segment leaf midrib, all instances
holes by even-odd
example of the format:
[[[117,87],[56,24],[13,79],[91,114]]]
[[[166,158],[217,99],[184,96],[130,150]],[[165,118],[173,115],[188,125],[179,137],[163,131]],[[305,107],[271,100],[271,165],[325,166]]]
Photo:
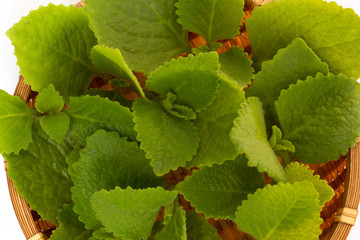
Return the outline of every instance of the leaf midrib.
[[[213,0],[212,8],[211,11],[210,20],[208,32],[207,41],[208,45],[212,44],[211,43],[210,40],[211,42],[212,32],[212,28],[214,16],[215,8],[215,4],[216,0]]]

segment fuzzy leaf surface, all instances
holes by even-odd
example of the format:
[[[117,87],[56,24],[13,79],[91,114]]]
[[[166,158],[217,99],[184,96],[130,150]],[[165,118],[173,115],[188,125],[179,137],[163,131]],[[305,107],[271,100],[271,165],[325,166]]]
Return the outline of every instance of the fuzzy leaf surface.
[[[176,207],[170,220],[154,238],[154,240],[170,240],[168,239],[177,240],[187,240],[186,229],[186,220],[185,216],[186,212],[181,208],[183,207]]]
[[[2,90],[0,90],[0,103],[1,101],[0,110],[0,154],[6,153],[8,154],[14,152],[17,154],[22,149],[27,149],[28,145],[32,142],[32,134],[31,129],[33,116],[34,117],[37,113],[27,105],[21,98],[17,96],[13,96]]]
[[[56,113],[49,115],[45,115],[40,118],[40,124],[43,130],[53,139],[57,142],[60,143],[63,141],[69,127],[70,121],[69,117],[65,114],[61,112],[57,113]]]
[[[334,195],[334,193],[333,189],[329,186],[325,180],[321,180],[319,175],[314,175],[314,171],[313,170],[309,170],[307,166],[304,165],[297,162],[293,162],[287,166],[285,170],[286,174],[286,178],[285,182],[289,182],[289,183],[293,184],[296,182],[304,181],[308,181],[312,183],[313,184],[315,189],[318,193],[319,194],[320,206],[323,206],[327,201],[331,200]]]
[[[70,190],[73,192],[72,198],[75,203],[74,211],[79,214],[79,219],[83,222],[87,228],[96,228],[101,227],[100,221],[96,218],[95,213],[91,208],[91,204],[90,200],[92,195],[102,189],[108,190],[112,189],[116,186],[123,188],[130,186],[136,189],[139,188],[154,187],[163,185],[163,179],[155,176],[143,151],[138,146],[136,142],[129,142],[124,138],[120,138],[117,132],[107,132],[104,130],[99,130],[94,134],[87,138],[87,143],[85,148],[80,151],[80,160],[72,165],[73,171],[72,178],[75,186]]]
[[[131,70],[126,63],[119,49],[106,47],[106,46],[97,45],[93,47],[91,51],[91,55],[90,55],[92,62],[97,69],[105,73],[108,73],[115,76],[129,80],[136,88],[143,97],[144,93],[137,79],[134,75]]]
[[[136,133],[134,129],[133,117],[128,108],[122,106],[117,102],[113,102],[108,99],[97,96],[84,96],[80,97],[74,97],[70,98],[69,108],[64,111],[70,118],[70,133],[73,141],[81,146],[85,146],[86,137],[92,135],[96,130],[101,129],[118,132],[123,137],[127,137],[131,140],[136,140]]]
[[[208,108],[198,114],[195,124],[198,129],[200,138],[200,145],[197,153],[191,161],[187,164],[187,168],[203,165],[211,165],[215,163],[220,164],[225,161],[235,159],[237,152],[233,144],[230,139],[229,134],[233,126],[233,120],[237,117],[238,111],[242,102],[245,101],[244,92],[238,88],[231,82],[221,79],[220,82],[220,86],[216,98]]]
[[[268,60],[272,59],[279,49],[286,47],[289,44],[297,37],[302,37],[312,50],[325,62],[329,65],[330,71],[336,74],[341,72],[349,77],[360,78],[360,19],[352,9],[344,9],[333,2],[329,3],[325,1],[319,0],[307,1],[309,0],[281,0],[279,1],[274,1],[260,8],[256,8],[250,19],[246,20],[246,26],[251,44],[253,53],[253,59],[256,69],[259,70],[262,62]]]
[[[62,209],[64,204],[71,203],[71,194],[70,189],[73,184],[70,177],[67,172],[66,156],[71,152],[72,148],[68,139],[66,139],[60,144],[50,138],[41,128],[38,122],[34,122],[32,129],[33,137],[33,141],[25,152],[23,149],[18,155],[13,154],[3,155],[8,162],[8,175],[14,182],[17,190],[21,196],[23,196],[29,205],[41,215],[43,219],[56,223],[56,218],[58,214],[58,210]]]
[[[194,210],[191,210],[186,212],[186,221],[187,239],[190,240],[218,240],[222,239],[218,236],[217,231],[213,226],[208,223],[207,219],[204,218],[198,215]]]
[[[268,129],[270,129],[272,125],[279,125],[274,103],[280,95],[280,91],[288,88],[290,84],[294,84],[299,80],[304,80],[309,76],[315,77],[318,72],[326,74],[328,73],[328,68],[327,64],[322,62],[301,38],[297,38],[285,48],[278,51],[272,60],[267,61],[263,63],[261,71],[257,74],[255,76],[250,87],[245,90],[246,96],[255,96],[259,98],[263,104],[265,112],[265,117]]]
[[[241,231],[248,233],[259,240],[283,240],[292,239],[296,240],[311,239],[316,240],[321,232],[320,227],[322,220],[320,217],[321,206],[319,204],[318,195],[312,183],[306,182],[298,182],[292,185],[288,183],[284,184],[280,183],[277,185],[267,185],[264,189],[260,189],[254,194],[248,196],[248,200],[243,202],[243,205],[238,208],[235,221]]]
[[[241,21],[244,16],[243,7],[244,9],[244,0],[200,0],[196,1],[188,0],[181,0],[175,5],[178,9],[176,12],[179,16],[178,22],[183,25],[186,30],[197,33],[204,37],[208,44],[210,46],[213,41],[221,39],[232,39],[238,34],[241,25]]]
[[[113,190],[109,191],[102,190],[96,193],[92,197],[92,206],[98,218],[109,232],[113,232],[115,237],[121,237],[124,239],[147,239],[151,232],[152,227],[160,210],[160,206],[165,206],[172,203],[177,196],[177,192],[173,191],[166,191],[162,188],[149,188],[141,190],[135,190],[130,187],[123,189],[117,187]]]
[[[53,84],[56,90],[66,99],[70,96],[74,96],[82,94],[88,86],[94,73],[94,68],[91,63],[90,56],[90,50],[96,43],[96,39],[93,33],[88,26],[88,19],[83,9],[72,6],[66,7],[62,5],[57,6],[50,4],[46,7],[40,7],[37,11],[32,11],[18,23],[13,26],[7,33],[12,42],[15,47],[15,51],[20,69],[20,74],[24,76],[26,82],[36,91],[40,91],[45,88],[50,84]]]
[[[336,76],[332,74],[326,76],[322,74],[318,74],[315,78],[310,77],[305,81],[300,81],[295,85],[291,85],[289,89],[283,91],[275,105],[283,135],[283,139],[291,141],[294,145],[296,150],[295,155],[304,163],[324,163],[330,160],[337,160],[341,155],[345,155],[348,151],[348,148],[355,145],[357,138],[360,134],[360,85],[356,80],[348,78],[341,74]]]
[[[285,173],[267,138],[266,129],[264,118],[264,112],[261,103],[258,98],[251,97],[241,104],[241,107],[238,112],[238,116],[234,121],[234,126],[230,133],[230,137],[236,148],[239,154],[245,153],[248,159],[248,165],[253,167],[256,166],[260,172],[266,172],[277,181],[283,181],[285,178]]]
[[[90,27],[94,32],[100,44],[119,49],[130,68],[135,71],[139,72],[143,72],[147,75],[156,68],[177,55],[190,49],[187,39],[187,33],[176,20],[175,5],[176,0],[162,0],[158,1],[146,0],[128,0],[118,1],[110,0],[106,1],[100,0],[88,0],[86,4],[85,9],[88,14],[90,21]]]
[[[190,202],[192,206],[196,208],[197,212],[203,213],[207,219],[208,218],[212,217],[216,219],[221,218],[227,218],[234,219],[236,210],[243,200],[247,200],[247,195],[255,192],[258,188],[262,188],[264,185],[264,179],[263,174],[259,172],[256,168],[247,167],[247,159],[242,155],[237,158],[238,159],[226,161],[221,165],[216,164],[210,167],[206,166],[202,167],[198,171],[194,171],[192,176],[186,177],[184,181],[178,184],[176,188],[180,193],[184,195],[185,199]]]
[[[160,105],[143,98],[136,100],[133,107],[134,115],[135,129],[137,133],[137,138],[141,143],[140,148],[146,152],[146,157],[151,160],[150,164],[153,168],[155,174],[161,176],[173,169],[174,170],[181,166],[185,166],[186,162],[191,160],[196,153],[199,143],[199,138],[197,129],[193,123],[184,119],[178,118],[170,115],[162,109]]]
[[[253,73],[254,69],[251,67],[252,61],[248,58],[248,54],[244,52],[244,50],[237,47],[231,47],[227,52],[219,54],[219,58],[220,68],[219,73],[225,76],[229,80],[236,82],[238,87],[242,89],[246,87],[247,85],[251,83],[251,79],[253,78]]]
[[[148,89],[158,93],[162,96],[166,96],[169,91],[176,95],[178,103],[192,108],[198,112],[207,107],[214,99],[218,86],[219,76],[217,73],[220,67],[218,61],[219,57],[216,52],[210,52],[212,53],[200,54],[198,56],[190,55],[186,58],[182,57],[173,60],[160,67],[151,73],[146,83]]]
[[[64,101],[62,97],[60,96],[59,92],[56,91],[52,83],[49,86],[45,88],[37,95],[36,100],[35,107],[37,111],[44,114],[54,112],[60,112],[64,106]]]

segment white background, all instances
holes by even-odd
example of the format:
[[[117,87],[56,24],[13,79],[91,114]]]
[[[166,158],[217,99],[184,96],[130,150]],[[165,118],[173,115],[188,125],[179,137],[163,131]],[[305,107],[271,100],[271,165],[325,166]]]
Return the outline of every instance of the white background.
[[[63,3],[63,4],[67,5],[76,3],[79,0],[2,0],[0,10],[0,88],[12,94],[14,91],[18,80],[19,70],[16,64],[16,59],[13,53],[13,48],[5,33],[13,24],[19,21],[22,16],[26,16],[31,9],[36,9],[41,5],[46,5],[51,2],[57,4]],[[18,223],[9,197],[5,172],[3,169],[3,164],[0,162],[0,239],[13,240],[21,240],[25,239]],[[336,2],[344,7],[352,7],[359,16],[360,14],[360,2],[357,0],[337,0]],[[356,224],[352,229],[348,238],[348,240],[360,240],[360,220],[358,220]]]

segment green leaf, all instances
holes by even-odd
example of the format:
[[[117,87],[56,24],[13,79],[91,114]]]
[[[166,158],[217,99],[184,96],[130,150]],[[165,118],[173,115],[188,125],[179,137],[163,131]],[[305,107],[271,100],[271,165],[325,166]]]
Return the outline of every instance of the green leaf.
[[[135,101],[133,108],[135,127],[137,134],[137,138],[141,143],[140,148],[146,152],[146,157],[151,160],[150,164],[153,168],[156,175],[163,175],[171,170],[175,170],[180,166],[185,166],[186,162],[191,160],[196,153],[199,142],[199,138],[197,129],[192,122],[172,116],[165,112],[159,105],[144,98],[140,98]]]
[[[216,164],[210,167],[205,166],[196,171],[193,172],[193,176],[186,177],[184,181],[178,184],[176,188],[185,198],[199,212],[204,214],[206,218],[212,217],[216,219],[221,218],[227,218],[234,219],[236,210],[242,201],[246,199],[248,194],[254,193],[257,189],[264,186],[264,179],[263,174],[259,173],[256,168],[251,168],[247,166],[247,159],[242,155],[237,158],[238,159],[226,161],[221,166]]]
[[[232,160],[238,155],[234,146],[230,139],[229,134],[233,126],[233,121],[237,116],[238,110],[242,102],[245,100],[243,91],[236,87],[236,85],[231,82],[221,79],[220,82],[220,87],[216,98],[210,106],[199,114],[195,122],[195,124],[199,131],[200,141],[200,145],[197,154],[185,167],[189,168],[202,165],[208,165],[210,166],[215,163],[220,164],[226,160]]]
[[[302,39],[296,38],[290,45],[283,49],[279,50],[272,60],[263,63],[261,71],[255,75],[250,88],[245,89],[246,96],[255,96],[259,98],[264,105],[266,124],[267,124],[268,132],[274,124],[279,125],[278,117],[277,117],[274,103],[280,95],[280,91],[288,88],[290,84],[294,84],[299,80],[304,80],[309,76],[315,77],[318,72],[326,74],[328,73],[328,68],[327,64],[323,63],[307,45]]]
[[[330,160],[337,160],[340,155],[344,155],[348,152],[348,148],[356,144],[356,140],[360,133],[360,84],[353,79],[350,79],[341,74],[337,76],[330,74],[326,76],[319,74],[315,78],[310,77],[305,81],[300,81],[295,85],[291,85],[289,89],[282,91],[280,96],[275,105],[283,134],[283,138],[292,142],[296,149],[295,156],[304,163],[324,163]]]
[[[262,108],[262,105],[258,98],[251,97],[241,104],[241,108],[238,113],[238,117],[234,121],[234,126],[230,133],[230,137],[236,148],[239,154],[245,154],[248,159],[248,165],[253,167],[256,166],[260,172],[266,171],[269,175],[271,177],[278,181],[283,181],[285,178],[285,173],[279,161],[267,139],[266,128],[264,120],[264,112]]]
[[[159,233],[155,235],[154,240],[170,240],[168,239],[175,240],[187,240],[186,229],[186,220],[185,216],[186,212],[181,208],[183,207],[176,207],[170,220],[162,229]]]
[[[44,114],[48,113],[59,112],[63,109],[64,105],[64,101],[63,99],[55,89],[52,83],[49,86],[45,88],[37,95],[36,100],[35,106],[37,111]]]
[[[72,198],[75,203],[74,211],[80,215],[79,218],[84,223],[87,228],[96,228],[101,227],[99,220],[96,219],[95,212],[91,210],[90,198],[96,192],[102,189],[110,190],[117,186],[124,188],[128,186],[135,188],[139,188],[154,187],[163,185],[163,179],[155,176],[143,151],[140,150],[136,142],[129,142],[124,138],[120,138],[117,132],[107,132],[104,130],[99,130],[91,136],[87,138],[87,143],[85,148],[80,151],[80,159],[72,165],[72,178],[75,186],[70,190],[73,192]]]
[[[243,7],[244,9],[244,0],[199,0],[195,1],[191,0],[180,0],[176,5],[178,9],[176,12],[179,16],[178,22],[184,26],[188,31],[195,32],[203,36],[209,45],[216,40],[234,38],[239,32],[241,25],[241,21],[244,16]]]
[[[129,109],[120,105],[119,103],[111,101],[108,99],[97,96],[84,96],[80,97],[74,97],[70,98],[69,108],[64,111],[70,118],[70,133],[73,141],[81,146],[85,146],[86,137],[92,135],[96,130],[101,129],[118,132],[120,136],[127,137],[131,140],[136,140],[136,133],[134,129],[133,117]]]
[[[11,96],[6,92],[0,89],[0,100],[1,104],[0,109],[0,154],[6,153],[8,154],[14,152],[17,154],[22,149],[27,149],[29,144],[32,142],[32,136],[31,127],[33,118],[37,113],[29,107],[20,97],[16,96]]]
[[[181,118],[185,118],[183,119],[188,120],[194,119],[197,117],[196,113],[190,108],[189,107],[178,104],[175,102],[177,97],[176,96],[176,95],[171,92],[168,92],[166,98],[167,99],[162,100],[161,103],[164,109],[165,110],[170,114],[173,116]]]
[[[22,150],[18,155],[13,154],[3,155],[8,162],[8,176],[15,182],[15,186],[19,194],[24,197],[27,203],[41,215],[42,219],[51,221],[53,223],[57,222],[56,218],[58,214],[58,210],[62,209],[64,204],[71,203],[71,195],[70,188],[73,184],[70,177],[67,172],[66,156],[71,152],[72,148],[68,139],[66,139],[60,144],[53,140],[42,130],[37,121],[35,121],[32,128],[33,140],[26,151]]]
[[[274,134],[270,137],[269,142],[272,148],[275,152],[278,151],[288,151],[294,153],[295,151],[295,147],[290,141],[284,140],[282,138],[282,133],[280,129],[276,126],[274,126],[272,127],[273,133]]]
[[[100,44],[119,49],[131,69],[140,72],[149,73],[172,58],[190,49],[190,47],[187,41],[187,32],[176,22],[175,5],[176,0],[162,0],[158,1],[146,0],[128,0],[118,1],[88,0],[85,7],[90,20],[90,26],[95,33],[98,39]]]
[[[106,231],[104,227],[100,228],[96,230],[95,229],[92,235],[94,237],[97,239],[104,240],[121,240],[121,238],[117,238],[113,236],[113,234]]]
[[[129,80],[136,88],[143,97],[144,93],[137,79],[132,72],[124,60],[119,49],[102,46],[98,45],[93,47],[91,51],[91,55],[90,55],[92,62],[97,69],[105,73],[108,73],[115,76]]]
[[[215,228],[209,224],[207,220],[204,218],[199,216],[195,211],[191,210],[186,212],[186,219],[187,239],[190,240],[218,240],[222,239],[218,236],[216,228]]]
[[[49,115],[45,115],[40,118],[40,124],[43,130],[53,139],[59,143],[63,141],[69,127],[70,121],[69,117],[65,114],[61,112],[57,113],[56,113]]]
[[[329,186],[325,180],[320,180],[320,176],[318,175],[314,175],[314,171],[313,170],[309,170],[307,166],[304,165],[297,162],[293,162],[287,166],[285,170],[286,172],[286,179],[285,181],[290,183],[293,184],[297,182],[303,181],[307,181],[312,183],[313,184],[315,189],[318,193],[319,194],[320,206],[323,206],[327,201],[331,200],[334,195],[334,190]]]
[[[238,208],[235,221],[241,231],[248,233],[259,240],[286,240],[291,239],[295,240],[312,239],[316,240],[321,232],[319,227],[322,222],[320,216],[321,206],[319,205],[318,194],[310,182],[298,182],[292,185],[288,183],[284,184],[280,183],[277,185],[267,185],[264,189],[260,189],[254,194],[248,196],[248,200],[243,202],[243,205]]]
[[[160,67],[151,73],[146,83],[147,88],[165,97],[169,91],[176,95],[178,103],[192,108],[197,112],[199,112],[207,107],[214,99],[217,91],[219,78],[217,71],[219,70],[218,55],[215,51],[210,53],[200,54],[197,56],[190,55],[185,58],[181,57],[168,63]]]
[[[73,204],[65,204],[63,209],[59,211],[58,222],[59,220],[60,224],[52,234],[50,238],[50,240],[88,240],[92,235],[92,230],[86,230],[83,224],[78,220],[78,216],[73,210]]]
[[[134,190],[130,187],[123,189],[117,187],[113,190],[109,191],[102,190],[96,193],[92,197],[92,206],[97,216],[101,221],[107,231],[113,232],[115,237],[121,237],[124,239],[147,239],[151,232],[152,227],[160,210],[160,207],[170,204],[177,197],[177,192],[166,191],[162,188],[151,188],[140,190]]]
[[[121,95],[120,91],[116,89],[112,91],[105,90],[97,88],[92,88],[85,92],[85,95],[96,96],[102,97],[103,98],[107,98],[112,101],[113,101],[121,103],[119,104],[125,107],[131,108],[133,102],[127,99]]]
[[[66,162],[68,167],[68,172],[70,176],[72,176],[76,173],[73,172],[75,172],[73,168],[73,164],[79,161],[80,157],[80,152],[81,148],[79,146],[75,146],[74,148],[69,154],[66,158]]]
[[[248,58],[248,54],[243,51],[245,50],[238,47],[232,47],[227,51],[219,55],[220,71],[218,72],[226,77],[229,80],[236,82],[238,87],[242,89],[246,87],[247,85],[251,83],[251,79],[253,78],[253,74],[254,69],[251,67],[252,61]]]
[[[255,8],[250,19],[246,20],[246,26],[251,44],[253,53],[253,60],[258,71],[262,62],[271,59],[277,53],[278,49],[284,48],[289,44],[297,37],[302,37],[312,50],[325,62],[329,65],[330,71],[337,74],[341,72],[345,74],[349,77],[360,78],[360,18],[356,15],[352,9],[344,9],[333,2],[329,3],[321,0],[281,0],[279,1],[274,1],[260,8]]]
[[[15,54],[17,57],[21,75],[25,76],[25,82],[31,85],[32,89],[36,91],[40,91],[52,84],[66,100],[70,96],[80,95],[85,91],[89,84],[94,73],[94,67],[91,65],[90,56],[91,47],[97,43],[93,33],[88,26],[88,19],[83,9],[72,6],[66,7],[62,5],[57,6],[50,4],[46,7],[40,7],[37,11],[32,11],[6,33],[15,47]]]

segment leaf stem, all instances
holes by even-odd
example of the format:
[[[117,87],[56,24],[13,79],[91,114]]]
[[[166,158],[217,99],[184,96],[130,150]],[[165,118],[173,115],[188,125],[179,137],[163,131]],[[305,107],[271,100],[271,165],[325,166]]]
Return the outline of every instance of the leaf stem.
[[[294,154],[287,151],[276,151],[276,154],[281,158],[283,166],[285,167],[292,162],[294,158]]]

